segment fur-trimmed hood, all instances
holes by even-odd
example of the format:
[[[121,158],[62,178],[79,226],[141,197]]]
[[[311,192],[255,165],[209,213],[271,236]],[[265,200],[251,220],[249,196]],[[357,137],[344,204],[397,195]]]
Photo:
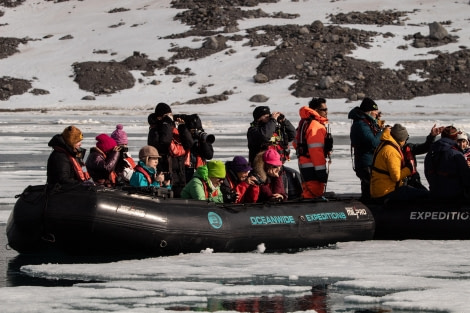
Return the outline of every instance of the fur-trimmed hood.
[[[263,160],[263,156],[265,152],[266,151],[260,151],[255,157],[252,165],[253,169],[252,171],[256,176],[257,177],[259,182],[263,184],[267,182],[268,177],[267,173],[265,169],[265,163]]]

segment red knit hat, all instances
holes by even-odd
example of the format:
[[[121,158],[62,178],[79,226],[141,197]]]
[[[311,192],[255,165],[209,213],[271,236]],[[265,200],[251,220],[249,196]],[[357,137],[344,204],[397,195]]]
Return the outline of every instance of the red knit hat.
[[[97,135],[95,139],[97,140],[96,147],[98,148],[102,151],[106,153],[113,149],[113,148],[117,146],[117,144],[115,140],[106,134],[102,133],[104,134]]]
[[[279,153],[274,149],[268,149],[263,155],[263,161],[268,164],[275,166],[281,166],[282,164],[281,158]]]

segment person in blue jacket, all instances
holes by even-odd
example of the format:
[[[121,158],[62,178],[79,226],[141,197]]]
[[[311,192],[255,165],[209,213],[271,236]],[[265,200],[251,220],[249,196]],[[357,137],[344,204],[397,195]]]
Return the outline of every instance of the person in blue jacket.
[[[130,185],[136,187],[145,187],[149,186],[160,187],[164,187],[171,188],[169,180],[165,181],[163,173],[157,173],[157,167],[160,157],[158,151],[155,147],[147,145],[141,148],[139,152],[139,160],[137,165],[134,169],[134,172],[130,180]]]
[[[360,106],[352,109],[348,114],[348,118],[353,120],[350,132],[351,145],[354,156],[354,161],[353,168],[357,176],[361,182],[361,200],[366,201],[370,200],[370,185],[371,169],[373,161],[373,157],[375,149],[379,145],[381,136],[383,131],[383,125],[381,125],[379,119],[380,115],[378,105],[371,99],[366,97],[362,101]]]

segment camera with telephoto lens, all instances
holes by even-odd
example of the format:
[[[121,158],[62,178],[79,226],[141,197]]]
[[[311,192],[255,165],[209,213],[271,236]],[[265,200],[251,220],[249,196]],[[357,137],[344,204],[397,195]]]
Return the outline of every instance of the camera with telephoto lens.
[[[181,118],[185,122],[187,129],[192,130],[192,134],[193,138],[212,144],[215,142],[215,136],[211,134],[207,134],[203,129],[202,126],[202,122],[198,115],[196,114],[190,114],[192,115],[184,114],[176,114],[175,116],[174,114],[175,121],[177,118]]]
[[[207,133],[203,131],[198,129],[194,134],[194,137],[199,140],[204,141],[210,144],[213,144],[215,140],[215,136],[211,134],[207,134]]]

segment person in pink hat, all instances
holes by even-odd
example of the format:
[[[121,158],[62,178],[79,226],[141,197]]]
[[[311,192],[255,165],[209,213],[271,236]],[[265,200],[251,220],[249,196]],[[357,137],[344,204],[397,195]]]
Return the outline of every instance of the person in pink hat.
[[[136,167],[136,163],[129,152],[128,145],[128,138],[127,134],[124,130],[122,124],[117,124],[115,130],[111,133],[111,137],[116,141],[116,143],[120,148],[119,153],[119,157],[115,169],[117,175],[116,182],[117,185],[123,185],[128,184],[134,172],[134,168]]]
[[[250,175],[255,177],[253,188],[249,188],[245,197],[245,202],[281,202],[287,200],[287,196],[281,175],[281,169],[282,165],[281,156],[275,149],[271,148],[257,154],[255,157],[252,165],[253,169],[250,173]]]
[[[96,141],[96,146],[90,149],[90,154],[86,161],[86,166],[91,177],[96,185],[103,185],[109,187],[115,186],[116,182],[116,177],[115,168],[118,160],[121,147],[117,145],[115,140],[108,135],[103,133],[95,137]]]

